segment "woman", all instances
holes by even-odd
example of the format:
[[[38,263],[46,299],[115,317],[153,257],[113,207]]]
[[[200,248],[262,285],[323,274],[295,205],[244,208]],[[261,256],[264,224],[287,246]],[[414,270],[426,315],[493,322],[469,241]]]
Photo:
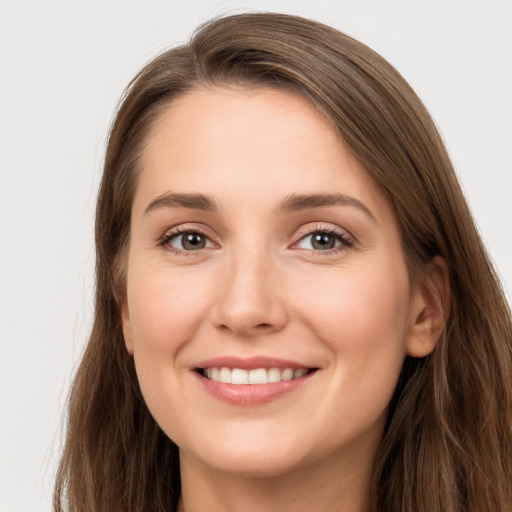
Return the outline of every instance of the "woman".
[[[401,76],[372,50],[329,27],[296,17],[273,14],[244,14],[215,20],[200,28],[188,45],[166,51],[148,64],[130,84],[111,130],[96,216],[97,276],[95,325],[71,390],[67,440],[56,483],[55,510],[97,511],[240,510],[455,511],[510,510],[512,501],[512,334],[510,311],[469,212],[440,137],[424,106]]]

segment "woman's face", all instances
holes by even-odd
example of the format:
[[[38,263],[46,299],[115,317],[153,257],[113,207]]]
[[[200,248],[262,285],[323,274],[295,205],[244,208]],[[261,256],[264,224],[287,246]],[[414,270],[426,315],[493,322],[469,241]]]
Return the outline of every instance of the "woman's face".
[[[368,173],[342,143],[326,119],[307,102],[293,93],[263,88],[244,88],[197,89],[171,104],[152,128],[142,160],[133,207],[127,274],[127,296],[121,312],[127,349],[134,355],[140,386],[150,411],[165,433],[179,445],[181,457],[207,468],[247,475],[277,475],[316,464],[349,460],[361,464],[370,462],[382,435],[385,416],[406,353],[416,350],[414,328],[422,301],[411,291],[394,209]]]

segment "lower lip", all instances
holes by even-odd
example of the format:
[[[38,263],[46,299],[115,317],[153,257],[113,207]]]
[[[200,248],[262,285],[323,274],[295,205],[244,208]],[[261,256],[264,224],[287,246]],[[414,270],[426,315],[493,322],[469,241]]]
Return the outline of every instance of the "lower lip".
[[[263,404],[269,402],[298,389],[309,380],[317,372],[313,372],[301,378],[291,380],[265,384],[242,384],[238,385],[219,382],[206,378],[195,372],[197,377],[209,393],[222,400],[233,404],[242,405],[254,405]]]

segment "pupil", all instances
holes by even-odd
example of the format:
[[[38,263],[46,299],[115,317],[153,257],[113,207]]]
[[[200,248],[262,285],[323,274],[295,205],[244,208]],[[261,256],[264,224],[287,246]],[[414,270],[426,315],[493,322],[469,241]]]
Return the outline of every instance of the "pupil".
[[[334,247],[334,242],[335,244],[334,238],[333,236],[325,233],[320,233],[313,236],[313,246],[318,249],[329,249]]]
[[[205,242],[204,238],[201,234],[197,233],[190,233],[185,236],[183,241],[183,245],[185,249],[191,248],[194,249],[203,248],[205,244]]]

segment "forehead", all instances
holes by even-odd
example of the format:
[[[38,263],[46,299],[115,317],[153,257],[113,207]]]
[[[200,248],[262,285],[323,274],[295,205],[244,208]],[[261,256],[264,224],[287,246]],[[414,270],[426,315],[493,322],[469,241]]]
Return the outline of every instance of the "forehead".
[[[346,147],[326,117],[301,96],[293,92],[270,88],[221,87],[212,89],[200,88],[192,91],[172,102],[151,127],[141,161],[139,181],[134,208],[141,208],[155,197],[168,191],[203,193],[232,201],[236,198],[246,201],[257,200],[260,205],[288,194],[337,192],[348,194],[369,203],[379,210],[391,208],[376,182]]]

